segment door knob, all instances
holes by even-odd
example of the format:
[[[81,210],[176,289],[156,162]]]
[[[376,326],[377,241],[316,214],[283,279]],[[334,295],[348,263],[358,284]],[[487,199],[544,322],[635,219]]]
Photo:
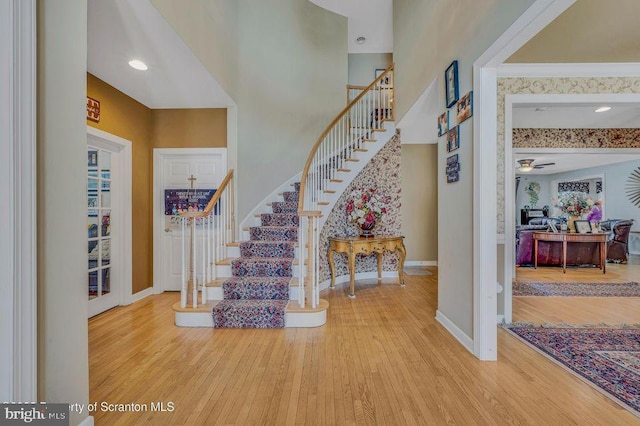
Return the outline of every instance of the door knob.
[[[173,232],[172,231],[170,228],[166,228],[165,227],[164,232],[169,233]]]

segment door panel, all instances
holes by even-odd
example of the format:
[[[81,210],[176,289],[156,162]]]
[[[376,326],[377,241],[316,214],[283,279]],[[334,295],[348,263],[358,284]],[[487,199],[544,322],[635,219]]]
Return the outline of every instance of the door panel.
[[[196,179],[193,186],[197,189],[216,189],[227,173],[226,150],[218,149],[211,149],[212,153],[208,154],[199,153],[189,154],[187,149],[181,149],[181,154],[164,154],[160,160],[160,172],[158,178],[162,181],[155,184],[160,193],[155,196],[164,201],[164,189],[187,189],[191,187],[191,182],[189,178],[193,175]],[[182,231],[180,225],[164,214],[164,203],[156,206],[156,216],[161,226],[158,237],[158,246],[159,252],[156,261],[161,262],[158,268],[153,269],[161,272],[160,277],[154,276],[154,279],[164,291],[177,291],[181,290],[182,238]],[[198,241],[198,252],[201,252],[201,241]],[[187,230],[187,243],[189,235]]]

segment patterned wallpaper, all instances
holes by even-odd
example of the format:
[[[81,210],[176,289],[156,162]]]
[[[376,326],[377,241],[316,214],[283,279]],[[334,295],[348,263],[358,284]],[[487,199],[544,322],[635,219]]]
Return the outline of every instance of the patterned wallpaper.
[[[547,147],[552,148],[619,148],[640,147],[640,129],[627,129],[623,128],[613,129],[529,129],[521,128],[519,129],[513,129],[513,147],[518,148],[522,147],[535,148]]]
[[[505,220],[504,216],[505,208],[504,190],[505,154],[504,146],[505,140],[505,94],[588,94],[611,93],[640,93],[640,78],[622,77],[592,77],[570,78],[565,77],[543,78],[529,78],[519,77],[517,78],[498,78],[498,104],[497,165],[497,232],[503,234],[505,229]]]
[[[400,135],[398,129],[396,133],[356,177],[341,196],[328,217],[320,233],[320,267],[319,277],[320,283],[330,278],[329,264],[327,258],[328,238],[335,236],[356,236],[360,234],[359,228],[347,222],[346,205],[352,191],[357,188],[377,188],[379,194],[390,198],[390,202],[386,205],[387,213],[374,230],[374,234],[401,235],[401,217],[400,213],[401,201],[401,176],[400,172],[401,152]],[[365,256],[359,255],[356,264],[356,273],[362,272],[375,271],[377,267],[376,254]],[[383,259],[383,271],[396,271],[398,259],[396,253],[385,253]],[[336,276],[348,275],[346,256],[342,254],[335,254]]]

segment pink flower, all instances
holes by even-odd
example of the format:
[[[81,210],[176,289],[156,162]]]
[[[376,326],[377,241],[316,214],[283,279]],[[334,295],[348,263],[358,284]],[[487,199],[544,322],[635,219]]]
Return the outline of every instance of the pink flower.
[[[375,221],[375,216],[370,212],[365,218],[365,222],[368,223],[373,223],[371,222]]]

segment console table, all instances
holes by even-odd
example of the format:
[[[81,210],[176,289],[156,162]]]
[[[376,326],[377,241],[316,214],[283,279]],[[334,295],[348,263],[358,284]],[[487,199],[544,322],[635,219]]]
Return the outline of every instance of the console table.
[[[336,252],[341,253],[346,253],[348,257],[348,266],[350,274],[350,290],[349,297],[355,298],[355,262],[357,254],[367,255],[375,252],[377,256],[377,263],[378,279],[382,278],[382,259],[384,251],[392,252],[397,251],[399,259],[398,270],[400,285],[404,287],[403,268],[406,256],[406,251],[403,242],[403,236],[375,236],[373,237],[360,237],[338,238],[340,237],[329,238],[329,246],[328,257],[331,273],[331,288],[335,288],[335,273],[334,256]]]
[[[553,241],[562,242],[562,253],[563,273],[566,273],[567,245],[569,243],[580,242],[594,242],[599,243],[600,251],[600,269],[602,269],[603,273],[606,273],[606,258],[608,234],[604,233],[597,233],[585,234],[560,232],[562,233],[544,232],[533,232],[534,246],[534,268],[537,268],[538,260],[538,241]]]

